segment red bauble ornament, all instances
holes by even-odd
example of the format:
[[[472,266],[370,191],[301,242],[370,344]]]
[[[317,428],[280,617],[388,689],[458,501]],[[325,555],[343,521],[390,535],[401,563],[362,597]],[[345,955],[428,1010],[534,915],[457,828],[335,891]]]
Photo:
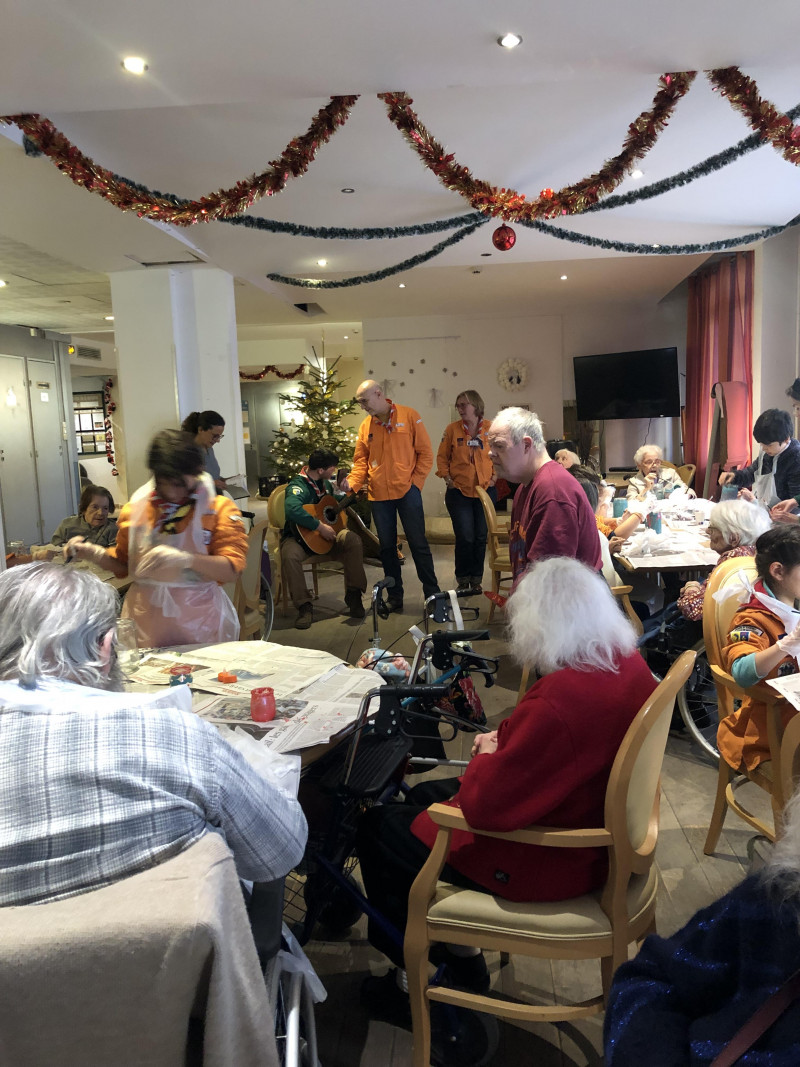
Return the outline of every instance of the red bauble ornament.
[[[504,224],[495,230],[492,236],[492,243],[499,251],[508,251],[513,247],[516,241],[516,236],[515,231],[509,226]]]

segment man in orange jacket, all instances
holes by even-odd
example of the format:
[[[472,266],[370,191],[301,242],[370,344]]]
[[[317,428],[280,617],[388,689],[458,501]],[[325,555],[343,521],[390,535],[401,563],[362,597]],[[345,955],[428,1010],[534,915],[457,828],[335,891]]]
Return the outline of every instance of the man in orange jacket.
[[[397,516],[401,520],[425,597],[439,591],[432,556],[425,534],[425,520],[420,490],[433,465],[433,452],[428,434],[417,411],[412,408],[394,403],[386,397],[376,381],[370,379],[361,383],[355,397],[367,416],[359,428],[352,469],[348,479],[352,491],[360,491],[366,484],[380,546],[380,554],[385,576],[394,578],[394,585],[387,599],[389,611],[401,611],[403,606],[403,587],[400,564],[397,555]]]

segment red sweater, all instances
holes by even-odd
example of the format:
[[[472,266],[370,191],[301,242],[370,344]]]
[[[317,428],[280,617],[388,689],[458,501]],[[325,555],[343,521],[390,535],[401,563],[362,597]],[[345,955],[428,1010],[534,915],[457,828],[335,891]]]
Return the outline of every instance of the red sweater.
[[[601,551],[596,520],[583,489],[576,479],[555,461],[549,461],[539,468],[529,485],[520,485],[515,495],[512,510],[509,540],[510,555],[515,584],[533,561],[552,556],[572,557],[599,571],[602,565]]]
[[[567,828],[604,826],[604,802],[609,773],[620,744],[630,724],[657,684],[641,656],[635,653],[621,662],[619,672],[581,672],[568,668],[546,676],[533,685],[511,715],[499,726],[497,751],[474,756],[462,778],[460,790],[449,803],[461,808],[469,823],[477,829],[507,832],[534,824]],[[454,831],[448,863],[494,894],[514,901],[554,901],[580,895],[602,885],[608,872],[606,848],[558,849],[478,837],[463,831]],[[436,826],[424,811],[412,823],[413,834],[431,848],[436,835]]]

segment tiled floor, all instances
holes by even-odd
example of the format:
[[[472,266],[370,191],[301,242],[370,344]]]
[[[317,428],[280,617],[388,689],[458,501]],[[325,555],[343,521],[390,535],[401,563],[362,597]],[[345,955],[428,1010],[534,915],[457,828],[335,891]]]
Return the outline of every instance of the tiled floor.
[[[669,741],[662,779],[661,829],[656,860],[661,881],[657,928],[666,935],[678,928],[699,908],[717,898],[740,880],[747,866],[747,843],[753,832],[730,815],[716,855],[703,857],[702,849],[715,791],[716,768],[684,739],[675,735]],[[366,973],[382,974],[387,966],[385,959],[367,944],[363,919],[341,940],[312,940],[306,949],[328,992],[328,1000],[317,1008],[321,1067],[407,1067],[411,1061],[411,1037],[406,1031],[369,1019],[359,1003],[359,986]],[[602,1064],[600,1018],[569,1025],[539,1025],[526,1030],[501,1023],[501,1044],[492,1062],[497,1067],[573,1067]],[[371,643],[371,618],[360,624],[346,617],[341,575],[322,576],[313,627],[303,632],[293,629],[294,611],[276,616],[271,639],[281,643],[323,648],[351,662]],[[524,998],[582,998],[599,993],[599,972],[595,964],[514,960],[501,971],[498,956],[487,956],[495,985]],[[502,656],[497,685],[487,691],[478,685],[490,720],[498,721],[513,710],[521,671],[510,659],[504,640],[501,612],[491,626],[491,640],[482,646],[488,654]],[[410,558],[404,568],[406,613],[379,624],[384,648],[391,642],[410,659],[414,642],[405,632],[423,614],[420,588]],[[453,585],[452,550],[435,546],[434,555],[441,587]],[[488,605],[484,598],[476,598],[484,626]],[[379,567],[367,567],[369,583],[382,576]]]

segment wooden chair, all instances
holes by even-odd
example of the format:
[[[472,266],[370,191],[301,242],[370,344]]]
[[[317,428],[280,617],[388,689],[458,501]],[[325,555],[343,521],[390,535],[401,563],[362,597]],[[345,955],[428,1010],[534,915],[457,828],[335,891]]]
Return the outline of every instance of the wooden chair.
[[[770,766],[749,771],[731,767],[720,754],[717,789],[711,820],[703,852],[708,856],[715,852],[728,808],[772,842],[775,838],[775,822],[779,817],[785,801],[780,771],[780,754],[782,734],[782,716],[787,704],[775,690],[763,682],[745,691],[767,705],[767,730],[771,757]],[[722,648],[726,644],[733,616],[741,605],[735,596],[718,603],[713,597],[715,593],[739,581],[738,575],[744,571],[753,582],[757,577],[753,558],[740,557],[722,562],[711,574],[704,599],[703,624],[704,643],[718,698],[718,712],[720,721],[734,711],[734,702],[743,698],[745,694],[722,665]],[[773,814],[773,825],[769,825],[747,808],[736,793],[749,782],[753,782],[770,795]]]
[[[675,470],[681,479],[687,487],[691,487],[693,482],[696,470],[696,465],[691,463],[687,463],[679,466],[666,460],[662,460],[662,466]]]
[[[267,501],[268,519],[268,540],[272,567],[275,604],[282,599],[283,613],[288,611],[288,588],[282,578],[280,543],[281,536],[285,523],[285,494],[288,482],[274,489]],[[310,556],[303,566],[305,570],[310,571],[313,585],[313,598],[317,599],[319,594],[318,579],[318,571],[322,565],[328,570],[343,570],[342,565],[328,559],[324,556]]]
[[[676,694],[692,670],[696,654],[689,650],[678,659],[629,727],[614,761],[606,792],[604,826],[582,829],[533,828],[507,833],[491,833],[486,836],[530,844],[560,847],[604,846],[609,850],[609,872],[605,887],[581,897],[553,903],[515,903],[479,891],[463,889],[437,881],[448,854],[452,829],[472,830],[459,809],[436,803],[427,810],[439,829],[430,856],[411,888],[404,949],[414,1030],[413,1067],[427,1067],[430,1061],[430,1001],[438,1001],[497,1015],[511,1022],[568,1020],[602,1012],[614,970],[628,958],[628,945],[655,931],[657,877],[653,862],[659,827],[659,778]],[[428,984],[428,951],[433,941],[549,959],[600,959],[603,995],[581,1004],[534,1005]]]
[[[508,532],[503,530],[498,522],[494,506],[488,494],[481,488],[477,486],[477,493],[483,507],[488,533],[487,544],[489,551],[488,565],[492,575],[492,592],[499,595],[501,583],[512,579],[512,570],[509,552],[507,544],[508,538]],[[491,623],[496,605],[491,601],[487,621]],[[505,551],[503,551],[503,536],[505,532]]]
[[[800,715],[795,715],[786,725],[781,742],[780,759],[780,778],[784,799],[788,800],[793,794],[797,788],[800,777]]]
[[[261,634],[263,627],[263,617],[259,609],[261,589],[261,564],[263,548],[269,520],[263,520],[252,527],[248,534],[248,544],[245,568],[236,581],[232,599],[239,618],[240,630],[240,639]]]

